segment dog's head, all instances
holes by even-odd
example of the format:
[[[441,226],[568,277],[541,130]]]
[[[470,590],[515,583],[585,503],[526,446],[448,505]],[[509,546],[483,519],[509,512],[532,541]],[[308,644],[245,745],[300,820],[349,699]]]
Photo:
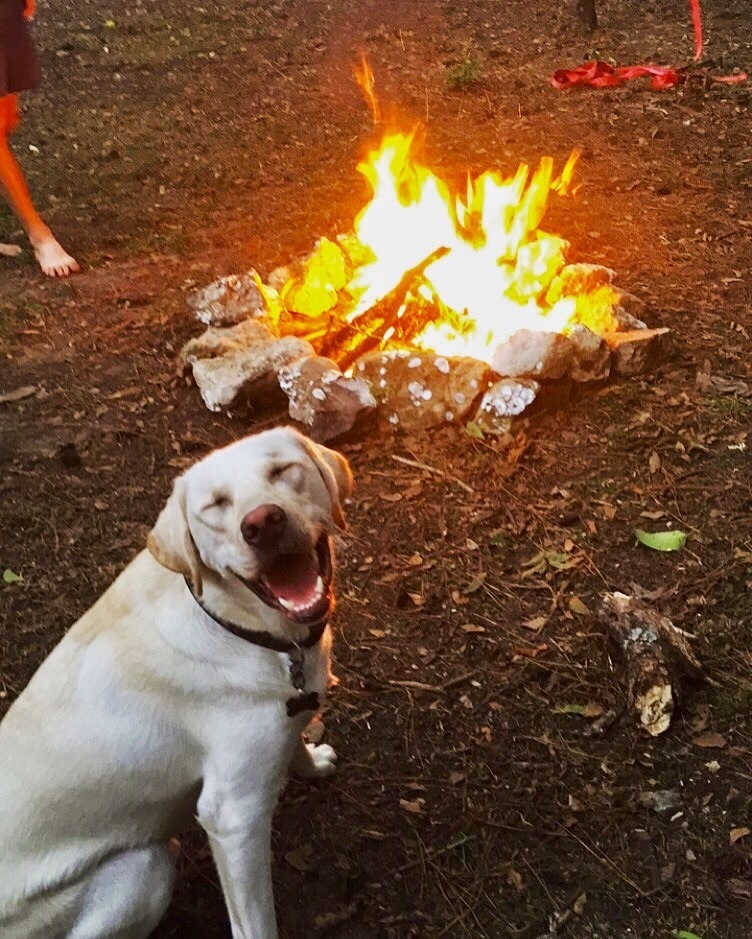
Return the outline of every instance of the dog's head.
[[[175,480],[172,494],[149,536],[147,547],[162,565],[189,578],[196,594],[201,595],[204,576],[209,569],[224,578],[239,578],[262,602],[299,625],[319,622],[327,616],[331,605],[332,565],[330,535],[334,527],[344,528],[342,503],[352,490],[352,478],[347,461],[339,453],[314,443],[292,428],[279,428],[248,437],[210,454]]]

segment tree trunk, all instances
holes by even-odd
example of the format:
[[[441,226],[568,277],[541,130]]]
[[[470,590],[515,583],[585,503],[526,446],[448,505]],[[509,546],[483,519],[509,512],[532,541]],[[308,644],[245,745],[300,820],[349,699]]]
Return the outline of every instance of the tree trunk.
[[[574,0],[574,10],[584,29],[588,32],[594,31],[597,27],[597,17],[595,5],[595,0]]]

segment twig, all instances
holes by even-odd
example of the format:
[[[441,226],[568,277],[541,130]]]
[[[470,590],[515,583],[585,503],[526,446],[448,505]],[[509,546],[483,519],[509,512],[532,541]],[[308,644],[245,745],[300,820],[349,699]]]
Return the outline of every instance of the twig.
[[[443,471],[418,461],[392,454],[391,458],[395,461],[407,466],[446,478],[450,479],[470,494],[474,494],[473,488],[456,477]]]
[[[471,671],[449,679],[440,685],[435,685],[413,680],[389,680],[388,684],[394,686],[413,690],[426,691],[431,693],[440,694],[452,687],[465,681],[472,677],[476,673]]]
[[[458,837],[443,847],[432,852],[426,852],[420,857],[408,862],[397,868],[392,870],[386,875],[386,879],[411,869],[426,860],[431,861],[473,840],[475,836],[464,834]]]

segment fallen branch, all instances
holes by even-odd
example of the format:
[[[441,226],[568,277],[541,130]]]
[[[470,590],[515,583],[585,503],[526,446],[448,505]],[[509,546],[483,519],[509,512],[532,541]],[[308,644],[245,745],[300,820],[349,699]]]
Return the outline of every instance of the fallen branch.
[[[690,647],[684,633],[675,627],[671,621],[635,597],[616,592],[604,596],[599,616],[619,646],[625,664],[628,704],[637,716],[642,727],[654,737],[662,733],[669,728],[675,706],[678,686],[683,678],[702,679],[704,675],[700,664]]]

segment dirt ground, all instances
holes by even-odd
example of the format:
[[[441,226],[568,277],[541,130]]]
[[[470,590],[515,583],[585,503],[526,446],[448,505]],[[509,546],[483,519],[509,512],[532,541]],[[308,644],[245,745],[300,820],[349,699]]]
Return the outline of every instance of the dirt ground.
[[[0,395],[26,388],[26,395],[0,404],[0,567],[23,577],[1,585],[0,704],[7,707],[54,644],[141,547],[176,473],[208,450],[275,420],[270,414],[211,415],[176,367],[176,351],[197,329],[184,304],[188,288],[254,264],[262,273],[310,248],[316,237],[347,230],[366,193],[354,165],[374,131],[350,70],[362,48],[375,70],[381,97],[426,126],[425,159],[453,179],[491,165],[509,171],[548,152],[561,164],[574,145],[583,148],[577,196],[556,202],[546,224],[572,241],[571,259],[601,262],[619,271],[619,283],[648,301],[650,325],[672,327],[672,352],[651,374],[578,394],[565,410],[535,422],[510,455],[457,429],[386,440],[366,435],[342,442],[358,479],[348,535],[340,546],[339,604],[335,618],[337,687],[325,713],[326,734],[341,756],[341,772],[325,785],[290,781],[276,817],[274,878],[281,930],[285,937],[601,939],[743,939],[752,928],[752,716],[752,495],[750,490],[752,161],[749,148],[751,86],[694,85],[659,93],[639,83],[618,90],[555,92],[546,82],[553,70],[596,56],[613,62],[685,64],[693,47],[685,0],[599,0],[600,29],[584,38],[564,4],[490,0],[297,0],[184,3],[180,0],[60,0],[41,4],[35,31],[46,74],[15,143],[39,202],[86,272],[66,282],[44,282],[27,250],[19,259],[0,258]],[[624,705],[623,664],[594,613],[606,590],[638,591],[688,633],[710,681],[687,687],[669,733],[649,739],[624,712],[601,737],[586,734],[597,714]],[[205,842],[198,831],[186,834],[179,888],[158,937],[229,937],[226,913]],[[745,0],[705,0],[707,65],[717,74],[752,66],[752,24]],[[637,544],[633,530],[672,527],[690,534],[681,552],[660,554]],[[12,216],[0,206],[0,241],[23,243]],[[645,803],[659,790],[673,791],[673,807],[660,814]],[[393,460],[395,455],[428,464],[432,473]]]

